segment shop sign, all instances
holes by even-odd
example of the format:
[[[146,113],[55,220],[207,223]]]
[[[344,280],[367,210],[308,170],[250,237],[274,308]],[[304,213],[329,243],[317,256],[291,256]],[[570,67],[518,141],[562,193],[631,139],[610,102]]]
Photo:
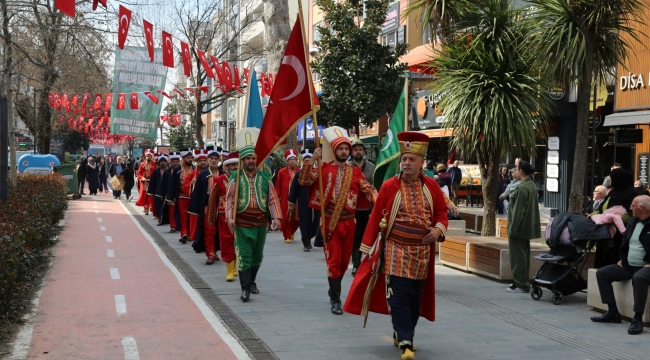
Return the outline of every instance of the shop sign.
[[[642,88],[646,88],[645,82],[642,74],[636,74],[628,71],[628,74],[624,76],[619,77],[619,90],[633,90]],[[650,74],[649,74],[646,79],[650,78]]]
[[[548,140],[548,150],[559,150],[560,142],[559,137],[549,137]]]
[[[549,87],[549,96],[554,100],[561,100],[565,95],[565,91],[566,93],[564,86],[561,82],[553,82]]]
[[[650,153],[645,152],[638,154],[637,168],[638,172],[638,179],[643,183],[643,187],[647,188],[649,184],[649,180],[650,170],[649,168],[650,164]]]
[[[615,142],[620,144],[643,143],[643,129],[619,129],[615,131]]]
[[[386,19],[382,26],[381,33],[385,33],[389,32],[398,28],[400,19],[400,11],[399,6],[400,2],[396,1],[388,6],[386,17]]]
[[[549,164],[559,164],[560,157],[559,152],[560,151],[548,151],[547,160]]]
[[[441,129],[423,130],[421,131],[431,138],[448,137],[452,136],[453,134],[454,129],[453,128],[450,128],[446,129]]]
[[[397,42],[398,44],[402,44],[406,42],[405,40],[406,34],[406,25],[403,25],[399,27],[397,33]]]
[[[548,178],[546,181],[546,190],[550,192],[559,192],[559,183],[558,179],[556,179]]]
[[[558,178],[559,176],[559,166],[557,165],[553,165],[549,164],[548,166],[547,164],[547,177],[550,178]]]

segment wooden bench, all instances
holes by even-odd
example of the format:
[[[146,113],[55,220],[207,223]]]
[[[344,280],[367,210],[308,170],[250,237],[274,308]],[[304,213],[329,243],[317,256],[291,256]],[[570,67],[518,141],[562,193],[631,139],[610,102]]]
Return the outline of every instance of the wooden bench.
[[[634,313],[633,309],[634,303],[633,289],[631,280],[626,281],[612,283],[618,309],[622,316],[630,319],[634,317]],[[597,269],[592,268],[588,270],[588,288],[587,305],[595,309],[602,311],[607,311],[609,307],[601,302],[600,294],[598,284],[596,277],[596,273]],[[646,325],[650,325],[650,302],[647,302],[645,308],[642,320]]]
[[[448,237],[464,236],[465,234],[465,221],[463,220],[449,220],[446,235]],[[439,253],[439,249],[440,243],[436,242],[436,253]]]
[[[479,274],[500,280],[512,280],[512,275],[509,256],[508,242],[498,237],[450,237],[440,245],[440,261],[443,265],[469,272]],[[532,278],[543,263],[534,259],[535,255],[547,253],[549,249],[547,246],[531,242],[531,264],[529,276]]]

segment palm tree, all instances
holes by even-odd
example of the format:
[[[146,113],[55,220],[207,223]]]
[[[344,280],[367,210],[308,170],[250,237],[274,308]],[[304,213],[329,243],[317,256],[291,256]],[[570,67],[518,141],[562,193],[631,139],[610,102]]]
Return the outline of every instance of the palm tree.
[[[643,0],[529,0],[533,5],[534,15],[538,20],[539,29],[536,33],[537,48],[540,52],[538,56],[548,59],[547,63],[551,74],[562,80],[577,83],[578,88],[577,99],[577,123],[574,161],[568,210],[581,213],[586,172],[585,166],[586,162],[589,132],[588,124],[590,92],[595,82],[601,83],[608,77],[615,74],[616,66],[627,58],[630,44],[624,37],[639,41],[640,34],[635,34],[633,23],[640,21],[645,6]]]
[[[470,0],[415,0],[407,7],[403,15],[404,19],[414,13],[421,13],[422,20],[422,24],[424,31],[430,31],[431,35],[431,39],[435,42],[439,42],[444,43],[446,40],[451,39],[451,35],[456,32],[456,26],[459,20],[460,13]]]
[[[534,154],[536,146],[536,129],[544,126],[550,112],[549,97],[544,93],[548,88],[546,81],[539,73],[540,59],[531,49],[531,34],[536,26],[530,17],[502,0],[484,0],[481,5],[472,5],[463,10],[458,32],[435,56],[432,66],[440,69],[434,84],[434,91],[443,95],[440,105],[446,117],[446,127],[456,129],[450,140],[450,147],[468,156],[475,155],[480,168],[484,203],[484,217],[482,235],[492,237],[495,233],[495,218],[498,169],[501,159],[508,152]]]

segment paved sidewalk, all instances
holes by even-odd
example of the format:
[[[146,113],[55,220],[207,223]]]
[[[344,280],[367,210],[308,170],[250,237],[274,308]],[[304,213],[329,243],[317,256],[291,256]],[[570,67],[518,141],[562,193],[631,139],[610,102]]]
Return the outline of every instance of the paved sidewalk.
[[[533,301],[529,294],[512,294],[505,291],[507,284],[497,282],[437,265],[437,321],[433,323],[420,319],[415,339],[417,359],[547,359],[551,358],[574,359],[647,359],[650,352],[650,330],[638,336],[627,335],[628,324],[594,324],[588,318],[597,314],[586,305],[586,294],[581,293],[566,297],[562,305],[556,306],[550,301],[550,292],[546,290],[541,301]],[[330,314],[325,263],[322,249],[316,248],[311,253],[304,253],[300,242],[284,243],[280,232],[270,232],[267,238],[264,261],[258,276],[259,295],[252,295],[251,300],[245,304],[238,299],[240,291],[238,280],[230,283],[225,281],[225,264],[219,261],[211,266],[205,265],[205,254],[195,254],[189,244],[183,245],[178,242],[178,234],[167,234],[168,226],[157,227],[150,216],[146,219],[220,297],[266,344],[281,359],[398,359],[400,352],[393,345],[389,316],[370,314],[367,329],[362,329],[363,317],[346,314],[338,316]],[[351,280],[348,271],[343,282],[343,298],[347,293]]]

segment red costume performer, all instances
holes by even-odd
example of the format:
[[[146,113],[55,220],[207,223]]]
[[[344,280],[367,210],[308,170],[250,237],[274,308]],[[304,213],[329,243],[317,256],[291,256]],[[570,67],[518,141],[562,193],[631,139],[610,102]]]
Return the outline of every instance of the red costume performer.
[[[209,213],[207,217],[216,224],[219,234],[222,261],[227,264],[227,270],[226,281],[233,281],[238,272],[235,264],[236,256],[234,242],[234,234],[228,228],[226,220],[226,202],[229,177],[232,172],[237,170],[239,162],[239,152],[231,152],[222,164],[223,168],[226,172],[216,178],[210,195],[209,204]]]
[[[151,149],[147,149],[145,152],[146,161],[142,163],[137,171],[137,177],[139,181],[139,197],[136,203],[137,206],[143,206],[145,215],[148,215],[150,210],[155,214],[154,196],[147,195],[147,190],[151,176],[156,169],[156,165],[153,160],[154,154]]]
[[[275,186],[276,191],[279,197],[283,216],[281,227],[284,237],[286,243],[290,243],[294,238],[294,234],[299,226],[299,221],[297,212],[293,212],[293,216],[288,216],[289,204],[289,196],[291,183],[295,175],[296,171],[297,151],[290,149],[285,151],[285,157],[288,163],[288,165],[278,171]]]
[[[351,143],[345,130],[339,127],[329,127],[322,133],[331,146],[335,160],[334,164],[322,163],[321,172],[325,206],[324,243],[323,247],[326,258],[328,278],[330,288],[329,293],[333,314],[342,314],[340,297],[341,289],[341,282],[350,261],[353,248],[355,229],[355,214],[357,199],[361,196],[368,196],[372,202],[377,195],[375,188],[368,183],[360,168],[350,166],[347,161],[351,147]],[[318,170],[313,168],[312,163],[320,157],[321,150],[316,148],[312,160],[305,161],[299,179],[300,185],[310,186],[310,197],[309,206],[317,210],[321,209],[321,200],[318,181]]]
[[[436,181],[420,173],[422,163],[409,163],[410,159],[423,162],[429,140],[427,135],[419,132],[406,132],[398,134],[402,156],[401,163],[403,173],[384,182],[377,198],[364,234],[360,250],[370,256],[364,258],[351,286],[344,308],[347,313],[367,316],[368,311],[384,314],[390,314],[393,325],[395,344],[403,350],[402,359],[414,359],[413,336],[418,317],[422,316],[431,321],[435,320],[435,289],[434,264],[435,252],[434,241],[443,241],[448,222],[445,198]]]
[[[176,205],[178,208],[180,226],[181,237],[180,241],[184,244],[190,239],[190,228],[188,211],[193,180],[195,180],[199,173],[194,167],[192,163],[193,153],[191,149],[187,149],[181,152],[182,160],[181,168],[179,173],[178,192],[178,200]]]

